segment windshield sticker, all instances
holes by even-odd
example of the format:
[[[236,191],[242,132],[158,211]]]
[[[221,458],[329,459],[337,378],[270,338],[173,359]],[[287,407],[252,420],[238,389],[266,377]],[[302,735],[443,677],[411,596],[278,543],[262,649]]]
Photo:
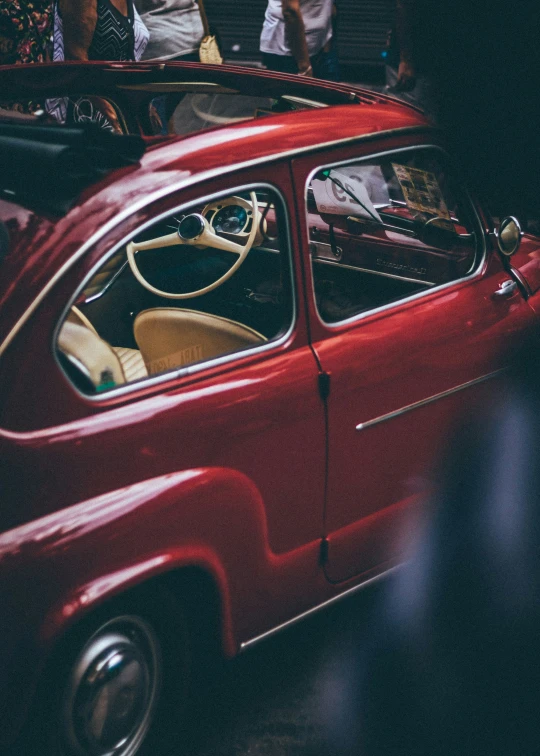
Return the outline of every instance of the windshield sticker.
[[[369,188],[363,180],[358,169],[352,168],[332,169],[324,172],[325,179],[313,179],[312,184],[315,201],[319,212],[343,215],[350,215],[367,219],[382,224],[382,220],[374,206],[369,194]]]
[[[449,211],[444,201],[441,190],[436,177],[433,173],[399,164],[392,163],[393,169],[401,187],[406,204],[409,208],[436,218],[436,225],[453,230],[454,228]]]

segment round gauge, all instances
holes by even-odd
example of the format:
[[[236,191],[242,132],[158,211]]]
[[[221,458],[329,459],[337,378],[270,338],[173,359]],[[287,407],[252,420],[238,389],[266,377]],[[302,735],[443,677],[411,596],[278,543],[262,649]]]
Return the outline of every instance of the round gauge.
[[[238,205],[226,205],[216,213],[212,221],[212,225],[215,231],[225,233],[237,234],[243,231],[247,223],[248,218],[246,209]]]

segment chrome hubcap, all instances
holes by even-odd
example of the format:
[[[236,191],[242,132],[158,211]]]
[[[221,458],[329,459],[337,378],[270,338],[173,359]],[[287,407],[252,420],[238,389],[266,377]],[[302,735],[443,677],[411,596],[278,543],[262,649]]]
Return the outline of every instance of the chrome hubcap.
[[[153,629],[143,619],[133,616],[121,616],[103,625],[90,639],[74,664],[66,692],[64,708],[64,733],[72,752],[80,756],[133,756],[139,748],[150,725],[157,698],[160,680],[160,663],[158,642]]]

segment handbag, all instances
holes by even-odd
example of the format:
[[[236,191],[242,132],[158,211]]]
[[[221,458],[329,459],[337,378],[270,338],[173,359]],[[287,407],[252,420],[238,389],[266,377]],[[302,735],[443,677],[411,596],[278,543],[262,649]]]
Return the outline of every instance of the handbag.
[[[222,64],[223,60],[217,36],[210,28],[207,15],[204,6],[203,0],[198,0],[199,9],[204,32],[204,36],[200,44],[199,51],[199,58],[202,63],[218,64]]]

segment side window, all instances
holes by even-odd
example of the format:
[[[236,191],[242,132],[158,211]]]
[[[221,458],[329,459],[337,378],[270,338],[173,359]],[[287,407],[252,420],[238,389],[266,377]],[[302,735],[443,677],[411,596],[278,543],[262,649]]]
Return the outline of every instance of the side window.
[[[307,188],[307,215],[315,295],[319,314],[324,322],[335,323],[439,285],[464,277],[473,271],[478,255],[479,243],[470,202],[454,183],[444,164],[444,156],[437,150],[425,149],[395,153],[344,165],[323,167],[313,175]]]
[[[137,234],[126,244],[109,255],[75,295],[73,303],[58,330],[56,349],[61,366],[78,389],[93,395],[159,374],[179,370],[262,346],[279,338],[290,328],[293,316],[292,279],[284,205],[278,193],[266,187],[257,187],[247,191],[239,190],[179,208]]]

